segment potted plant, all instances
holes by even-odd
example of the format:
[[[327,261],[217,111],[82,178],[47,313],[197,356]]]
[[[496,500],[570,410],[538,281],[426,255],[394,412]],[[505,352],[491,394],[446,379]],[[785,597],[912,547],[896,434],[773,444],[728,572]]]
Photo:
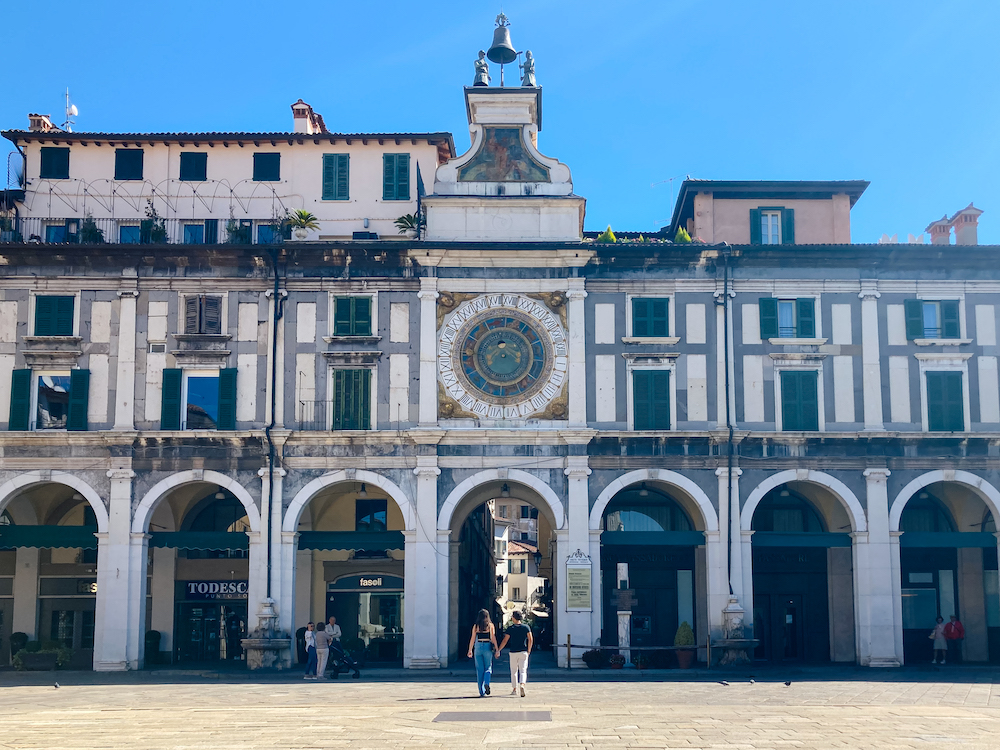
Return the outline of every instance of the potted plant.
[[[25,648],[30,639],[26,633],[22,632],[13,632],[10,637],[10,652],[12,657]]]
[[[695,655],[695,637],[689,622],[685,621],[681,623],[676,632],[674,642],[674,646],[679,648],[676,652],[678,662],[678,666],[682,669],[687,669],[691,668]]]
[[[625,662],[625,657],[620,654],[614,654],[609,657],[608,662],[611,669],[623,669]]]
[[[398,217],[394,222],[399,234],[405,234],[411,237],[415,237],[426,224],[426,221],[422,213],[408,214]]]
[[[318,230],[320,227],[317,216],[304,209],[299,209],[289,213],[284,219],[284,223],[292,229],[292,233],[296,239],[301,240],[306,239],[310,230]]]
[[[596,242],[601,243],[616,243],[617,239],[612,230],[610,225],[608,225],[605,231],[596,238]]]
[[[602,669],[608,666],[608,658],[605,652],[599,649],[593,649],[584,652],[581,658],[589,669]]]
[[[45,648],[39,641],[29,641],[22,650],[15,654],[12,661],[15,668],[19,670],[44,671],[50,671],[69,663],[73,654],[71,649],[55,644],[46,644]]]
[[[146,218],[140,222],[140,244],[161,244],[167,242],[167,233],[165,225],[165,220],[159,216],[151,199],[147,199],[147,206],[145,210]]]
[[[80,243],[96,244],[104,243],[104,231],[97,225],[92,216],[87,215],[80,227],[79,239]]]

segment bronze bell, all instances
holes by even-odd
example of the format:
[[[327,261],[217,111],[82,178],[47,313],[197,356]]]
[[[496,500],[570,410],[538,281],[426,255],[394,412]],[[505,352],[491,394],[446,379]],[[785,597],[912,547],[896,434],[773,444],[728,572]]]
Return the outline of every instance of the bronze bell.
[[[517,60],[517,53],[512,45],[508,26],[498,26],[494,31],[494,38],[493,43],[487,52],[487,56],[492,62],[500,64],[508,64]]]

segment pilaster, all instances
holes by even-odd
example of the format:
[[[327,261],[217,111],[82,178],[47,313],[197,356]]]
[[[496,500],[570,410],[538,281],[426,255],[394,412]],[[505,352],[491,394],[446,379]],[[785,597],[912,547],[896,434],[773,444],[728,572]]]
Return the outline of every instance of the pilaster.
[[[899,666],[901,662],[897,657],[894,632],[898,629],[901,637],[901,624],[894,615],[891,553],[890,544],[887,481],[890,471],[886,468],[865,469],[868,532],[852,532],[855,577],[854,581],[855,597],[856,645],[859,663],[864,666],[883,667]]]
[[[436,301],[438,297],[436,277],[421,277],[421,290],[417,294],[420,301],[419,371],[420,375],[418,417],[418,422],[421,427],[436,427],[438,418],[438,403],[436,365],[437,341],[437,318]]]
[[[278,602],[278,628],[294,632],[292,619],[294,615],[292,608],[280,606],[285,597],[282,584],[285,573],[283,569],[281,543],[283,479],[287,472],[276,465],[273,471],[273,493],[270,484],[270,469],[265,466],[258,470],[258,475],[261,479],[261,527],[255,532],[249,532],[248,630],[253,631],[259,624],[257,616],[260,604],[268,597],[268,565],[267,552],[269,545],[271,554],[270,587],[270,598]],[[271,530],[280,532],[275,534]]]
[[[136,474],[129,468],[114,468],[105,473],[110,480],[108,532],[98,535],[97,595],[95,617],[94,671],[118,671],[140,667],[142,658],[142,643],[146,629],[145,588],[147,559],[133,560],[131,553],[131,520],[132,480]],[[141,594],[133,588],[137,581],[132,569],[133,562],[139,564],[142,583]]]
[[[568,636],[574,643],[589,645],[593,643],[595,634],[592,628],[594,611],[598,608],[594,600],[600,597],[600,557],[594,558],[591,554],[592,537],[589,527],[589,476],[592,472],[586,456],[571,456],[566,459],[567,465],[564,472],[568,479],[567,506],[567,516],[564,530],[557,531],[557,545],[555,555],[555,587],[559,601],[558,608],[557,636],[560,643],[565,643]],[[590,560],[590,607],[585,611],[575,608],[569,612],[567,603],[568,563],[571,556],[578,568],[580,561]],[[580,666],[582,651],[574,651],[571,664],[565,664],[565,651],[557,651],[557,657],[562,660],[560,666]]]
[[[587,293],[584,288],[585,279],[578,279],[569,279],[569,288],[567,292],[568,304],[568,347],[569,359],[568,368],[569,382],[568,386],[569,414],[569,427],[586,427],[587,415],[587,381],[585,311],[584,303]]]
[[[873,280],[862,281],[862,291],[858,294],[861,300],[863,387],[864,416],[865,430],[883,430],[882,388],[878,318],[878,301],[880,294],[877,290],[877,282]]]
[[[135,427],[134,422],[135,412],[134,403],[136,368],[136,324],[137,320],[136,307],[139,293],[137,288],[119,290],[119,317],[115,408],[114,431],[133,431]],[[132,278],[131,283],[136,285],[136,279]],[[134,276],[136,271],[129,269]]]
[[[405,601],[407,626],[404,630],[404,668],[438,668],[442,666],[438,640],[438,634],[442,620],[437,593],[438,577],[437,484],[440,473],[436,456],[419,456],[414,473],[417,479],[415,529],[405,531],[404,584],[406,592]]]

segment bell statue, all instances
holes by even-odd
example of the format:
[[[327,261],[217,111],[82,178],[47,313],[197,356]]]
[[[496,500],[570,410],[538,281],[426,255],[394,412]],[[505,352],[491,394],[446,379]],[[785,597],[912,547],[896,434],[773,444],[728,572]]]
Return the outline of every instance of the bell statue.
[[[522,76],[521,87],[537,87],[535,75],[535,63],[531,51],[529,50],[525,52],[525,58],[524,62],[521,66],[522,72]]]
[[[480,50],[478,59],[474,62],[475,70],[475,77],[473,86],[488,86],[490,82],[489,67],[486,61],[486,55],[485,51]]]

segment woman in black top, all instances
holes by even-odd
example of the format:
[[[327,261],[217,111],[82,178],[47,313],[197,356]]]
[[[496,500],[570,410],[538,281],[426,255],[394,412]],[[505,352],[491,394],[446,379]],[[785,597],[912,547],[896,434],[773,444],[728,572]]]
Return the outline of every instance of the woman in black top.
[[[474,658],[477,674],[477,681],[480,697],[490,694],[490,682],[492,671],[492,664],[494,655],[499,656],[494,625],[487,610],[483,608],[478,614],[476,623],[472,629],[468,654],[468,658]]]

